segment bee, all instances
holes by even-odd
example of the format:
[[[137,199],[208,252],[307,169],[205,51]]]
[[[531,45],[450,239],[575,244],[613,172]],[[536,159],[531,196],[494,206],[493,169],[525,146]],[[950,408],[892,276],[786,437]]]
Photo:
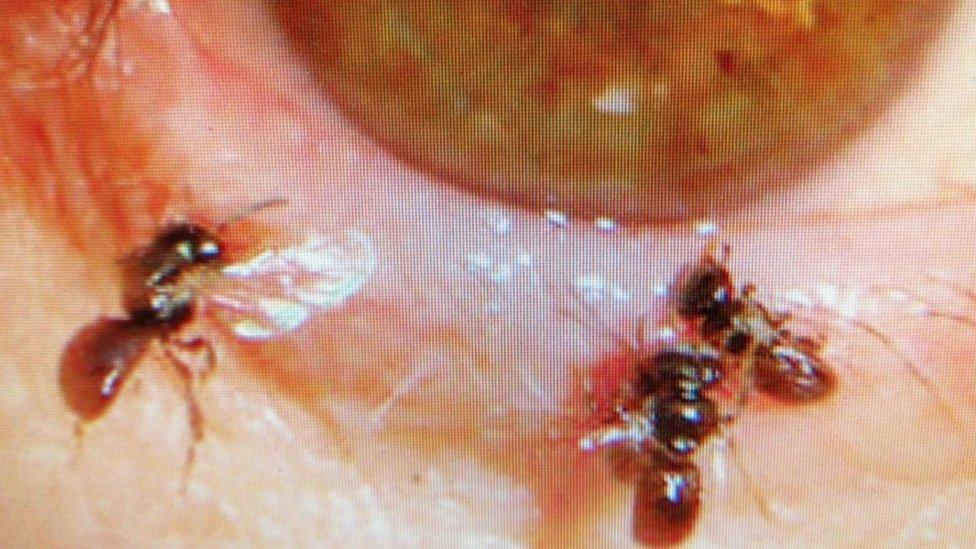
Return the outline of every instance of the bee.
[[[623,392],[611,424],[585,436],[579,444],[584,450],[608,448],[612,468],[619,478],[633,484],[635,492],[632,510],[633,538],[649,546],[671,546],[684,540],[693,532],[700,513],[702,476],[693,458],[700,447],[731,423],[750,395],[757,391],[783,402],[800,404],[819,401],[830,395],[836,383],[833,372],[819,356],[819,344],[811,339],[794,336],[786,327],[788,316],[773,314],[754,297],[754,286],[747,284],[737,290],[725,262],[709,253],[679,275],[672,285],[672,307],[677,322],[687,325],[685,340],[637,358],[632,381]],[[731,412],[720,404],[727,393],[737,395]]]
[[[61,363],[60,384],[67,403],[83,421],[93,420],[105,412],[153,341],[163,341],[168,355],[171,347],[202,348],[206,351],[208,366],[213,360],[213,350],[205,339],[197,338],[184,341],[174,337],[175,333],[193,318],[197,284],[189,281],[194,271],[205,272],[219,263],[223,255],[223,247],[214,234],[200,226],[181,223],[160,233],[149,246],[134,255],[134,270],[128,274],[128,284],[123,301],[127,316],[123,318],[102,318],[80,330],[65,350]],[[190,380],[193,373],[182,360],[172,357],[184,379]],[[191,422],[195,430],[199,422],[195,403],[192,403]]]
[[[333,238],[312,234],[292,245],[263,249],[239,262],[230,260],[222,235],[228,227],[246,216],[282,203],[276,200],[258,204],[212,229],[197,223],[178,223],[162,229],[147,245],[130,254],[125,263],[122,299],[125,317],[103,317],[80,329],[63,351],[58,379],[66,404],[78,417],[80,427],[103,416],[151,348],[157,344],[185,382],[189,418],[193,439],[187,461],[192,461],[193,446],[203,438],[202,419],[194,394],[194,386],[214,369],[216,355],[211,340],[201,336],[183,337],[184,327],[203,316],[221,325],[235,338],[252,341],[276,338],[298,330],[318,314],[338,307],[358,292],[373,273],[375,259],[370,239],[362,233],[352,232]],[[184,359],[190,353],[201,355],[203,363]]]
[[[694,326],[702,339],[715,350],[726,353],[737,362],[745,379],[739,397],[745,399],[754,389],[785,403],[815,402],[823,399],[833,392],[836,382],[833,372],[819,356],[820,344],[811,338],[795,336],[787,327],[789,316],[773,314],[754,297],[756,287],[746,283],[739,292],[735,291],[731,276],[722,261],[709,254],[680,276],[676,288],[677,312],[680,317]]]

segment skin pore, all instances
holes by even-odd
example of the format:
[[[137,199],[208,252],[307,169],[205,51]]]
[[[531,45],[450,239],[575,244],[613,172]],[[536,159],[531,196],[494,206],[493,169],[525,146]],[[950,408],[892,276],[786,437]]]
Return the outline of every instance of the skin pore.
[[[16,546],[225,542],[431,546],[537,544],[609,545],[629,540],[630,491],[610,478],[601,455],[576,453],[571,440],[581,408],[574,394],[580,372],[622,352],[619,338],[632,342],[639,319],[660,320],[667,304],[655,290],[701,254],[706,242],[693,223],[665,228],[614,229],[518,211],[442,187],[386,156],[338,115],[279,30],[266,2],[239,0],[210,7],[195,2],[40,2],[12,1],[0,29],[3,133],[0,196],[3,333],[0,337],[0,427],[4,462],[0,544]],[[827,337],[826,356],[841,378],[839,394],[822,405],[784,409],[756,400],[733,427],[728,448],[716,443],[702,458],[705,492],[696,544],[907,545],[972,540],[974,413],[972,258],[975,101],[974,3],[962,2],[913,85],[851,148],[809,176],[815,183],[715,220],[737,281],[756,283],[761,300],[793,309],[797,329]],[[338,238],[352,229],[370,238],[376,266],[352,298],[279,341],[242,342],[208,313],[187,330],[211,338],[218,356],[215,371],[195,390],[204,420],[204,437],[188,470],[184,461],[191,436],[182,381],[158,349],[146,356],[109,412],[78,435],[56,382],[62,349],[79,329],[102,315],[121,315],[119,257],[144,244],[168,221],[215,223],[269,197],[286,199],[288,206],[258,213],[230,235],[239,258],[316,234]]]

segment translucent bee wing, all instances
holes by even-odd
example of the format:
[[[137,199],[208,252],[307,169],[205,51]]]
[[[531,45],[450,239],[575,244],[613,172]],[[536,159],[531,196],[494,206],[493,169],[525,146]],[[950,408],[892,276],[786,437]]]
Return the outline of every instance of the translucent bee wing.
[[[266,340],[298,330],[317,314],[340,307],[361,290],[375,270],[375,251],[371,239],[363,233],[351,231],[339,237],[310,236],[304,242],[291,247],[267,250],[247,260],[223,267],[222,272],[226,287],[210,295],[210,302],[217,307],[220,318],[239,338],[251,340]]]

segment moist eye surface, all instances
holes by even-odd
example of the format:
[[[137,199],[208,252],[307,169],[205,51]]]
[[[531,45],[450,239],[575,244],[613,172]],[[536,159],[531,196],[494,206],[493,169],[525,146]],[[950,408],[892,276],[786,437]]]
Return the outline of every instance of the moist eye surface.
[[[920,3],[895,0],[688,0],[664,2],[637,0],[524,0],[444,1],[325,0],[278,3],[277,12],[290,37],[345,115],[394,154],[448,183],[532,209],[554,208],[585,216],[605,216],[636,223],[725,210],[784,185],[795,174],[811,170],[871,120],[908,76],[950,2]]]

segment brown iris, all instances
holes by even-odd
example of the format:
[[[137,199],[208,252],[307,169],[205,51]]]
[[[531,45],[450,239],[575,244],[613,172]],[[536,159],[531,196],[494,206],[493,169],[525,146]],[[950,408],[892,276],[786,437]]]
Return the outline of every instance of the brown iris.
[[[586,216],[607,216],[634,223],[674,219],[686,214],[718,213],[787,184],[802,172],[810,170],[868,122],[903,83],[950,1],[840,0],[325,0],[276,3],[285,27],[347,117],[400,158],[448,182],[530,208],[555,208]]]

